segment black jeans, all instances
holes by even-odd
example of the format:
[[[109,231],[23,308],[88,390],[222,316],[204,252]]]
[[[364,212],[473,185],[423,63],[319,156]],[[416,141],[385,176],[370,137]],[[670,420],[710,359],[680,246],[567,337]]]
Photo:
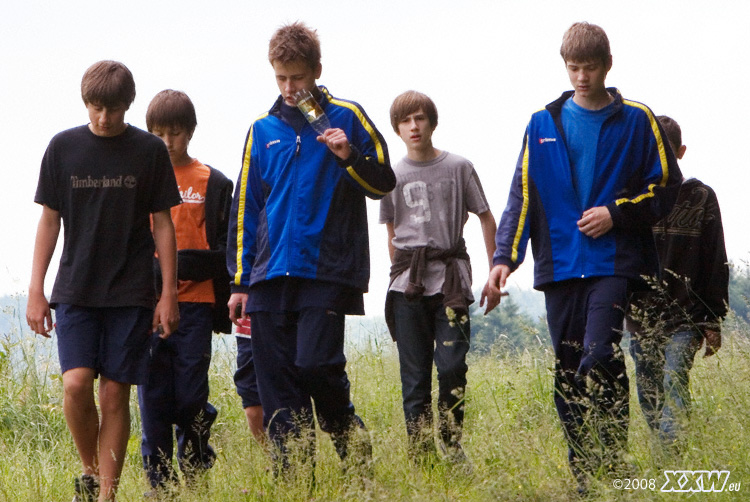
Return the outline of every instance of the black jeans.
[[[439,429],[442,440],[450,447],[460,439],[464,415],[464,397],[467,371],[466,356],[470,346],[470,323],[468,318],[451,320],[447,317],[442,294],[425,297],[415,301],[408,301],[402,293],[392,293],[393,297],[393,307],[395,319],[395,334],[399,355],[404,413],[408,436],[415,441],[424,430],[429,430],[433,421],[431,392],[433,359],[437,369],[439,390],[438,398]]]

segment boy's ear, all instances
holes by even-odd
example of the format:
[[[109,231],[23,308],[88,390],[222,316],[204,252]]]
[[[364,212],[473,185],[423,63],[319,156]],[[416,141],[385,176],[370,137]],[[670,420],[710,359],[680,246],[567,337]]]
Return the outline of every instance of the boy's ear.
[[[675,153],[675,157],[676,156],[678,160],[681,160],[683,157],[686,151],[686,144],[685,146],[684,144],[680,146]]]
[[[320,78],[322,71],[322,65],[320,62],[317,65],[316,69],[315,67],[315,78],[316,80]]]
[[[607,73],[611,70],[613,62],[613,59],[611,55],[609,55],[607,60],[605,63],[605,65]]]

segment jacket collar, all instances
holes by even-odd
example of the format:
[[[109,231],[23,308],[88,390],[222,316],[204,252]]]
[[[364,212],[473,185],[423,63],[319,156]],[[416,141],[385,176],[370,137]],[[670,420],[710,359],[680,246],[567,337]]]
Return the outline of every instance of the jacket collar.
[[[563,105],[574,93],[573,89],[562,93],[561,96],[552,102],[546,105],[546,108],[552,116],[556,118],[560,116]],[[606,89],[610,94],[614,96],[614,107],[613,114],[618,113],[621,109],[623,105],[623,98],[619,90],[613,86]]]

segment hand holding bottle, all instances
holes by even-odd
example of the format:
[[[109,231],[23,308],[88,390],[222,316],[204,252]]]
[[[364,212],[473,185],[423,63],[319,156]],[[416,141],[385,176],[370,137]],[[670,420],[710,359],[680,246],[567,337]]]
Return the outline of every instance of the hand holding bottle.
[[[328,129],[331,127],[328,118],[309,90],[304,90],[297,91],[294,96],[298,109],[300,110],[316,132],[321,135]]]

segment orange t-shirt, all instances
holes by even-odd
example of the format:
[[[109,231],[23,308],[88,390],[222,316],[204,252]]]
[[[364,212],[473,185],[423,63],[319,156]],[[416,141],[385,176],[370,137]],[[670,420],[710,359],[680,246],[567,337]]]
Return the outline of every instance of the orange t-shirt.
[[[211,249],[206,237],[205,218],[205,200],[210,169],[195,158],[191,164],[173,168],[182,200],[182,204],[172,207],[171,214],[176,233],[177,249]],[[187,281],[178,281],[178,302],[215,303],[213,283],[211,279],[203,282]]]

